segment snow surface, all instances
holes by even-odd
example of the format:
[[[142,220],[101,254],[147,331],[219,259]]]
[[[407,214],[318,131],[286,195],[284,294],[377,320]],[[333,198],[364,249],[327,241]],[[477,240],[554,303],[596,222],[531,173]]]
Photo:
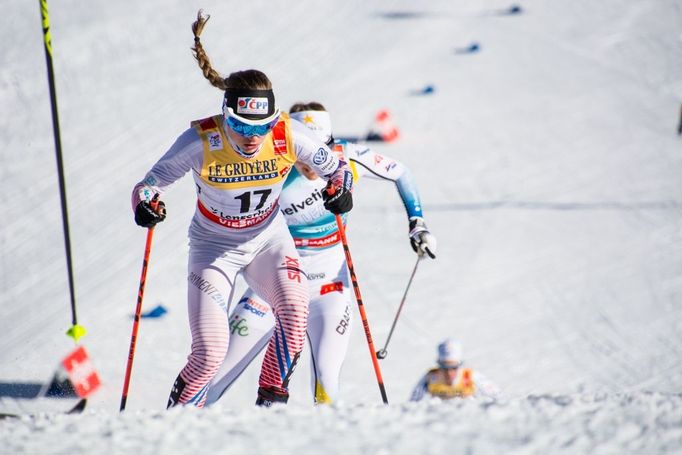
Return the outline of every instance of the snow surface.
[[[27,454],[365,453],[370,454],[473,453],[681,453],[682,443],[682,141],[676,132],[682,93],[682,4],[679,0],[523,1],[523,15],[500,14],[512,4],[504,1],[359,1],[89,1],[64,0],[50,3],[50,20],[66,177],[79,322],[89,330],[83,341],[104,383],[81,416],[45,414],[0,422],[0,453]],[[156,230],[144,302],[145,310],[161,304],[169,310],[161,319],[142,319],[126,413],[118,413],[146,233],[132,222],[129,191],[190,121],[218,112],[222,95],[205,81],[191,55],[191,24],[201,6],[212,16],[201,39],[220,73],[255,67],[270,75],[282,108],[297,101],[320,100],[331,110],[337,136],[363,136],[378,109],[389,109],[402,135],[397,143],[372,145],[379,151],[407,163],[419,182],[428,224],[440,242],[437,261],[422,261],[382,366],[390,406],[382,405],[362,327],[356,324],[342,376],[342,402],[332,407],[312,407],[305,361],[294,374],[290,407],[266,410],[253,407],[259,366],[251,365],[228,395],[212,409],[164,409],[170,387],[190,350],[185,308],[186,230],[195,205],[192,181],[187,177],[165,196],[170,218]],[[0,0],[4,23],[0,29],[0,252],[0,385],[46,381],[74,343],[64,335],[71,322],[51,119],[38,3]],[[348,238],[376,346],[382,348],[414,263],[403,210],[393,185],[370,181],[358,185]],[[407,402],[411,388],[434,360],[436,344],[449,335],[463,340],[468,364],[496,382],[504,392],[499,401]],[[478,42],[478,53],[456,52]],[[430,84],[434,93],[419,95]]]

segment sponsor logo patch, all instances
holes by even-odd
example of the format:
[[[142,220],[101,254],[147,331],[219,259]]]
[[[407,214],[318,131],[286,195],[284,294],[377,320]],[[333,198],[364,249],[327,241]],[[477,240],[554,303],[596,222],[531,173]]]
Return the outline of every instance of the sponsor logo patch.
[[[157,181],[155,177],[153,175],[149,174],[144,181],[145,184],[151,186],[155,186],[157,185]]]
[[[237,114],[267,114],[269,105],[268,104],[268,98],[262,97],[238,97],[237,104]]]
[[[287,152],[286,141],[285,139],[274,139],[273,142],[275,155],[286,155]]]
[[[319,148],[313,157],[313,163],[317,165],[321,165],[322,164],[326,161],[328,156],[328,152],[323,148]]]
[[[271,309],[267,306],[245,296],[239,303],[245,310],[249,311],[257,316],[262,317]]]
[[[153,196],[152,191],[148,188],[144,188],[139,192],[140,198],[140,199],[148,202],[151,201],[151,200]]]
[[[298,259],[289,257],[290,256],[285,256],[284,262],[281,264],[287,268],[287,275],[288,279],[301,283],[301,276],[300,265]]]
[[[221,139],[220,133],[216,132],[209,134],[208,139],[207,137],[210,151],[222,150],[223,148],[222,137]]]
[[[199,127],[200,125],[201,130],[205,131],[209,129],[212,129],[217,127],[217,125],[213,118],[209,116],[209,118],[204,119],[199,122]]]
[[[249,333],[248,326],[246,323],[246,318],[242,318],[238,315],[234,315],[230,320],[229,325],[230,331],[233,335],[244,336],[248,336]]]
[[[320,295],[324,295],[333,292],[343,292],[343,283],[341,282],[335,282],[327,284],[321,286],[320,291]]]
[[[207,165],[207,174],[205,177],[209,182],[220,183],[230,183],[250,181],[256,181],[274,179],[279,177],[279,172],[277,164],[277,159],[259,160],[255,160],[247,162],[228,163],[212,162]]]
[[[345,309],[344,314],[342,318],[336,328],[336,332],[342,335],[346,333],[350,320],[350,315],[349,306],[347,305]]]
[[[228,309],[228,305],[219,290],[208,281],[193,272],[191,272],[188,278],[188,282],[204,293],[208,296],[215,302],[227,313]]]
[[[326,274],[323,272],[321,273],[310,273],[307,275],[309,280],[317,280],[325,278]]]

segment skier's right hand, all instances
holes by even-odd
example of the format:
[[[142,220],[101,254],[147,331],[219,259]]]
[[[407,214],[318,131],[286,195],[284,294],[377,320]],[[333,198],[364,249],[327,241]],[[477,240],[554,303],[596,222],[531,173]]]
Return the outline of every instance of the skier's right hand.
[[[339,215],[350,211],[353,206],[352,194],[353,180],[353,174],[348,165],[345,161],[339,159],[338,167],[332,174],[328,176],[327,186],[322,193],[325,208],[334,214]]]
[[[153,228],[156,224],[165,220],[166,216],[165,202],[158,200],[158,195],[157,193],[151,201],[142,200],[136,207],[135,214],[135,221],[137,225],[147,228]]]
[[[329,181],[326,188],[322,193],[325,208],[335,215],[339,215],[350,211],[353,207],[352,192],[342,187],[335,187],[331,181]]]

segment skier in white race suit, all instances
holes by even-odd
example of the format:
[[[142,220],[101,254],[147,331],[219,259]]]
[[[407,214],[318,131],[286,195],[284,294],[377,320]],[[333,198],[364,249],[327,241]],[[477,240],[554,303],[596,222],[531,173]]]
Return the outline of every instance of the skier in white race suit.
[[[236,276],[241,273],[248,284],[271,302],[274,331],[263,343],[269,343],[261,370],[256,405],[270,406],[273,402],[286,403],[288,396],[288,382],[305,341],[309,299],[306,275],[301,270],[300,259],[280,208],[280,192],[295,162],[301,161],[328,184],[333,184],[336,192],[324,201],[325,210],[340,214],[351,209],[352,172],[348,164],[339,158],[312,132],[277,108],[271,83],[265,74],[256,70],[234,72],[224,79],[212,68],[198,37],[206,18],[200,16],[193,26],[195,33],[195,56],[207,79],[224,92],[223,113],[193,122],[135,187],[132,193],[132,204],[137,225],[150,228],[165,218],[165,205],[154,195],[161,194],[187,173],[193,174],[197,196],[197,207],[189,227],[188,308],[192,342],[188,361],[177,377],[168,400],[168,408],[179,404],[204,407],[209,382],[218,371],[228,350],[230,339],[228,316]]]
[[[348,348],[353,310],[348,271],[334,215],[324,209],[322,195],[325,185],[306,163],[298,162],[288,177],[280,199],[280,210],[285,217],[302,261],[302,268],[307,273],[309,292],[311,297],[307,336],[311,350],[311,385],[315,403],[331,403],[338,400],[340,371]],[[419,195],[412,175],[404,165],[393,159],[376,153],[366,146],[332,138],[330,115],[320,103],[297,103],[290,110],[290,117],[301,122],[316,133],[332,149],[339,159],[348,161],[354,174],[354,181],[363,176],[394,183],[404,204],[408,219],[409,237],[412,247],[419,255],[435,258],[436,240],[424,223]],[[222,366],[212,381],[208,393],[207,404],[213,403],[220,398],[264,347],[274,330],[278,330],[268,299],[252,288],[241,298],[229,318],[232,340]]]

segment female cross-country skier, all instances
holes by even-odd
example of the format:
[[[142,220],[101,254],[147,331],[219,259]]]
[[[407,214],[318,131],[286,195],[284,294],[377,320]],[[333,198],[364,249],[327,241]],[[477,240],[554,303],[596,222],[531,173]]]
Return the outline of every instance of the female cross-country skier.
[[[280,194],[287,175],[297,161],[302,162],[336,190],[332,197],[324,196],[324,209],[339,214],[352,209],[352,173],[349,167],[308,129],[277,108],[271,82],[264,73],[256,70],[238,71],[224,79],[213,69],[198,37],[207,19],[200,12],[193,28],[195,39],[194,55],[205,77],[224,93],[222,114],[194,121],[134,188],[132,200],[136,224],[148,228],[165,219],[165,205],[153,198],[190,171],[196,184],[197,207],[189,228],[188,293],[188,309],[192,343],[188,361],[177,377],[169,397],[168,407],[189,404],[203,407],[209,383],[219,369],[228,350],[230,339],[228,317],[233,288],[237,274],[241,273],[250,287],[266,298],[272,306],[271,318],[275,329],[264,343],[269,343],[260,374],[257,404],[268,406],[275,402],[287,402],[289,376],[303,347],[307,325],[309,297],[306,274],[301,271],[300,259],[280,208]]]
[[[456,398],[483,397],[495,398],[499,396],[500,389],[479,372],[467,367],[463,366],[463,350],[461,342],[449,337],[438,345],[437,367],[431,369],[422,377],[414,388],[411,395],[410,401],[420,401],[428,397],[437,398],[445,400]]]
[[[286,219],[302,260],[302,268],[306,272],[311,299],[307,335],[311,349],[311,383],[315,403],[331,403],[338,399],[339,375],[347,351],[352,318],[352,294],[349,290],[349,277],[334,215],[323,208],[324,183],[307,163],[298,162],[287,179],[280,200],[280,209]],[[409,223],[409,239],[416,253],[435,258],[436,240],[426,227],[416,185],[410,171],[400,162],[379,154],[364,146],[333,138],[329,113],[319,102],[292,105],[289,115],[314,131],[334,152],[340,160],[348,161],[356,179],[363,176],[395,183],[404,204]],[[232,339],[223,365],[213,380],[208,392],[208,405],[218,400],[262,349],[270,338],[273,331],[279,331],[268,298],[251,287],[240,300],[230,317]]]

